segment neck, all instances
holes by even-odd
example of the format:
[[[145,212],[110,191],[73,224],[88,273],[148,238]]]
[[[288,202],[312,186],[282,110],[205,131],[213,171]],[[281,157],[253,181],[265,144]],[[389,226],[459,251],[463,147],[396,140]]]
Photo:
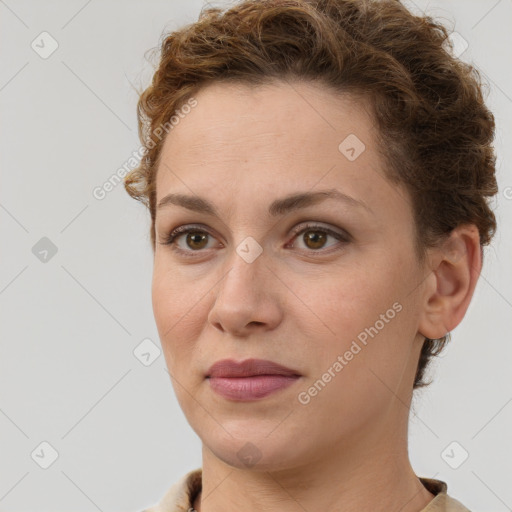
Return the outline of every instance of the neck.
[[[434,497],[422,484],[411,467],[407,451],[407,420],[401,429],[391,429],[378,433],[359,432],[348,442],[340,442],[337,449],[330,447],[326,453],[317,452],[304,463],[283,469],[259,470],[235,467],[220,460],[213,452],[203,445],[202,492],[193,504],[196,512],[234,512],[240,510],[248,512],[279,510],[283,512],[295,512],[299,510],[324,510],[372,512],[395,510],[402,512],[421,512]]]

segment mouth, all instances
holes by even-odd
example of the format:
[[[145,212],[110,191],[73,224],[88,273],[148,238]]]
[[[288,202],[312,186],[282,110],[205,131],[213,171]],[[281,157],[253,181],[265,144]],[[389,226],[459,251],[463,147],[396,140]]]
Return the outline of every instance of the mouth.
[[[302,377],[297,371],[274,362],[266,360],[251,359],[238,363],[233,360],[223,360],[216,363],[210,368],[206,376],[212,390],[224,398],[233,401],[251,401],[261,399],[290,386]]]
[[[257,359],[249,359],[241,362],[237,362],[232,359],[224,359],[217,362],[211,366],[206,375],[206,378],[231,378],[244,377],[267,376],[273,376],[296,377],[301,376],[299,372],[295,370],[269,360]]]
[[[208,378],[212,390],[224,398],[229,400],[238,401],[249,401],[258,400],[266,397],[291,385],[299,379],[299,376],[267,375],[257,375],[259,376],[241,377],[233,377],[229,378],[223,377],[212,377]]]

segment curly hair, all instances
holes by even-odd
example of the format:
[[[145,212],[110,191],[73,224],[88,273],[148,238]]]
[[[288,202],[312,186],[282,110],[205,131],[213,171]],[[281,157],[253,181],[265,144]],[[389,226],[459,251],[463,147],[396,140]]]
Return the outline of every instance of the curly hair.
[[[497,193],[493,142],[495,130],[494,116],[485,105],[482,90],[484,84],[477,69],[455,57],[448,29],[427,15],[416,16],[397,0],[244,0],[228,8],[210,7],[202,10],[197,21],[167,35],[160,41],[160,60],[150,85],[140,94],[137,106],[139,136],[144,154],[139,166],[126,175],[124,186],[129,195],[145,204],[151,215],[151,242],[155,249],[156,174],[163,144],[162,126],[169,126],[169,119],[202,88],[213,82],[235,82],[253,86],[289,79],[317,82],[336,92],[347,92],[364,99],[371,108],[378,131],[378,148],[385,166],[385,176],[394,183],[404,185],[412,200],[416,230],[415,244],[419,261],[424,261],[426,250],[439,244],[459,225],[473,223],[479,230],[481,253],[496,232],[496,219],[487,199]],[[414,389],[429,385],[423,378],[429,361],[440,353],[451,337],[448,332],[443,338],[424,340],[414,380]]]

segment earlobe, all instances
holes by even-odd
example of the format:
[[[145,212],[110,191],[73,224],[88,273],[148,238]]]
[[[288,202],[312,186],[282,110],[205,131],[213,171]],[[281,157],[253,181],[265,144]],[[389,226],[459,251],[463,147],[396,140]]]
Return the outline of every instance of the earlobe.
[[[425,287],[425,295],[423,299],[423,309],[418,327],[418,331],[424,336],[431,339],[441,338],[454,329],[462,320],[469,306],[482,267],[482,256],[479,233],[475,225],[470,224],[456,227],[440,247],[434,248],[432,272],[427,281],[433,282],[431,287]]]

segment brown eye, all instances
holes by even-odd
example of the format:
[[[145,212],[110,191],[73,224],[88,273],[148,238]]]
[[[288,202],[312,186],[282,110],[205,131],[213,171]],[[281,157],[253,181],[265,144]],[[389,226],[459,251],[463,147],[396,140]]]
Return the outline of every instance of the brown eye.
[[[191,231],[186,233],[186,237],[185,241],[186,245],[192,249],[197,250],[203,249],[207,244],[207,237],[209,236],[207,233],[199,231]]]
[[[318,230],[314,231],[315,230],[309,230],[303,235],[303,239],[307,247],[311,249],[318,249],[322,248],[326,241],[328,235],[324,232]]]
[[[212,236],[207,230],[197,228],[199,227],[181,226],[172,231],[169,235],[165,237],[164,241],[160,242],[161,244],[170,246],[175,252],[188,256],[195,256],[195,253],[201,253],[204,249],[208,249],[207,245],[211,240]]]
[[[308,224],[308,225],[297,228],[294,230],[295,234],[295,242],[300,241],[303,247],[297,247],[312,253],[315,252],[321,253],[326,252],[328,247],[329,248],[337,245],[342,247],[350,242],[350,235],[346,234],[343,232],[338,232],[323,226],[314,224]],[[334,239],[335,243],[327,244],[329,238]],[[326,251],[322,251],[325,247]]]

